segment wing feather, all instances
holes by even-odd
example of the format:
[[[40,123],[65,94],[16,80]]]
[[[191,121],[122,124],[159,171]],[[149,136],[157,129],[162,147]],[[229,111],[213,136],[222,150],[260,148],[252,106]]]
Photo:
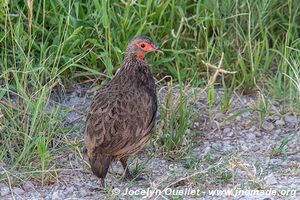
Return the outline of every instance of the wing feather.
[[[135,144],[139,145],[139,141],[143,140],[143,138],[150,134],[155,122],[155,116],[157,108],[156,98],[152,98],[149,94],[136,91],[119,91],[114,93],[110,91],[108,94],[106,90],[100,90],[96,96],[87,117],[87,120],[85,130],[85,141],[88,152],[100,152],[104,154],[116,155],[128,152],[135,148]]]

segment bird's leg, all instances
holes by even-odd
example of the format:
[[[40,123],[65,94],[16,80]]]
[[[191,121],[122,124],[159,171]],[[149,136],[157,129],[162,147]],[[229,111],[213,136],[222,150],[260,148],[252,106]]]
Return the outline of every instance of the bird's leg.
[[[133,179],[129,171],[129,169],[127,163],[128,156],[127,156],[120,158],[120,161],[125,171],[125,174],[124,179],[131,180]]]
[[[100,178],[101,187],[104,188],[105,188],[105,182],[104,178]]]

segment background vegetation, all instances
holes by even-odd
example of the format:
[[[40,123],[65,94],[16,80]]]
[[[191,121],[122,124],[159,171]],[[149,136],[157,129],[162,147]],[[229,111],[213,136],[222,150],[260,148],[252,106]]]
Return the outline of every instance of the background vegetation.
[[[211,77],[210,68],[201,61],[214,64],[219,62],[223,53],[222,69],[234,71],[238,73],[220,76],[215,83],[226,90],[222,112],[230,108],[230,98],[234,91],[245,93],[255,93],[259,91],[267,101],[278,101],[281,105],[281,113],[292,112],[299,113],[300,109],[299,97],[300,93],[300,3],[296,0],[201,0],[197,1],[161,0],[133,1],[61,0],[29,0],[25,1],[11,0],[0,0],[0,118],[0,159],[14,168],[29,169],[33,173],[50,168],[51,159],[58,150],[53,142],[54,135],[66,132],[59,124],[64,115],[60,108],[51,111],[47,110],[50,95],[54,88],[65,88],[75,81],[97,78],[104,82],[112,78],[122,61],[127,42],[136,35],[146,34],[153,38],[165,50],[165,56],[151,57],[154,74],[158,80],[167,75],[172,76],[174,81],[180,84],[182,91],[185,84],[204,87]],[[182,142],[182,136],[188,124],[185,119],[191,115],[186,109],[189,104],[182,98],[177,108],[171,111],[171,115],[161,114],[168,124],[166,130],[176,143],[167,144],[167,148],[174,149]],[[161,144],[166,145],[163,137]]]

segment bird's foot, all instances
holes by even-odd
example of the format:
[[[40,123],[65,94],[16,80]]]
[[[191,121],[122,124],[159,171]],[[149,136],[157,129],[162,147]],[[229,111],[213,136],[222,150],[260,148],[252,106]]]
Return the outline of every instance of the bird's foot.
[[[100,187],[98,188],[90,188],[89,190],[92,192],[97,192],[106,193],[107,192],[105,188]]]
[[[123,180],[130,181],[134,179],[134,177],[128,172],[124,174],[126,175],[123,176]]]
[[[134,171],[130,173],[129,172],[125,173],[125,174],[123,178],[123,179],[129,181],[127,180],[132,181],[142,181],[146,180],[144,177],[140,176],[137,175],[139,174],[135,171]]]
[[[145,181],[147,179],[141,176],[137,176],[132,180],[139,181]]]

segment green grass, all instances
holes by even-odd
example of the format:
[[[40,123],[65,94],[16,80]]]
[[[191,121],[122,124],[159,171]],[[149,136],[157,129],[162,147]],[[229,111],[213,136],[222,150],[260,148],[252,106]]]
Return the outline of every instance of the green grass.
[[[213,90],[219,85],[225,89],[225,95],[221,102],[221,111],[226,112],[230,107],[230,99],[235,89],[248,94],[259,90],[260,94],[268,95],[267,99],[279,101],[282,105],[281,112],[300,112],[300,81],[299,76],[300,50],[300,5],[297,1],[287,0],[221,0],[184,1],[172,0],[123,1],[71,0],[34,1],[32,17],[32,21],[28,18],[30,11],[26,1],[8,0],[0,0],[0,101],[8,103],[10,106],[0,104],[3,115],[0,121],[1,136],[0,159],[14,168],[24,167],[33,170],[45,170],[51,167],[52,158],[57,150],[52,144],[53,138],[65,133],[60,127],[59,123],[63,117],[63,111],[59,108],[49,111],[47,107],[51,91],[55,88],[63,88],[69,86],[74,81],[98,77],[105,82],[112,77],[122,62],[124,51],[129,40],[136,35],[147,34],[165,50],[165,56],[150,57],[154,74],[159,79],[169,74],[180,86],[180,94],[184,91],[184,81],[194,86],[204,86],[211,77],[210,69],[202,61],[214,64],[220,61],[221,55],[224,54],[222,68],[229,71],[236,71],[236,74],[224,74],[218,77],[214,86],[209,86],[209,102],[212,107],[214,101]],[[167,138],[161,138],[161,145],[170,150],[180,147],[189,124],[187,119],[191,116],[183,94],[179,96],[181,101],[173,110],[161,113],[166,125]],[[258,104],[263,113],[268,112],[264,104]]]
[[[158,141],[159,145],[163,147],[163,149],[168,156],[174,157],[179,157],[178,150],[183,150],[184,153],[186,148],[188,148],[189,145],[182,146],[183,142],[189,144],[195,135],[189,128],[192,123],[194,118],[193,114],[192,105],[195,100],[196,95],[192,92],[190,86],[181,84],[177,87],[178,91],[174,91],[174,86],[171,80],[164,92],[161,89],[159,93],[166,92],[166,97],[160,103],[159,109],[160,115],[159,125],[157,128]]]

